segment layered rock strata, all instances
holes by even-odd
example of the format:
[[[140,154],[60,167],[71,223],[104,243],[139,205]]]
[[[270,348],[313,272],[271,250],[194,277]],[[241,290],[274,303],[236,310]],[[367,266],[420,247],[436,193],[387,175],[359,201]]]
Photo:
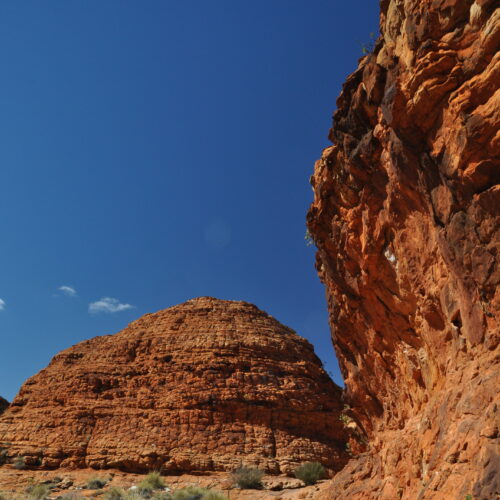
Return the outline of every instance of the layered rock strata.
[[[358,69],[345,82],[329,136],[334,145],[326,149],[315,167],[312,182],[315,198],[308,214],[308,228],[317,246],[317,271],[326,286],[332,337],[346,384],[346,401],[352,408],[347,414],[357,432],[352,432],[351,449],[356,453],[366,451],[337,476],[328,498],[436,498],[498,498],[500,464],[498,427],[500,268],[499,261],[500,167],[500,50],[500,10],[493,0],[385,0],[381,1],[380,37],[372,53],[361,59]]]
[[[344,432],[339,421],[341,391],[326,374],[311,345],[297,334],[251,304],[204,297],[140,318],[118,334],[94,338],[76,345],[55,356],[48,367],[27,381],[0,420],[0,443],[8,443],[9,456],[24,455],[28,464],[40,464],[45,468],[70,467],[117,468],[127,471],[142,471],[160,469],[166,472],[231,470],[242,465],[257,466],[271,472],[290,472],[303,461],[317,460],[335,471],[346,462]]]

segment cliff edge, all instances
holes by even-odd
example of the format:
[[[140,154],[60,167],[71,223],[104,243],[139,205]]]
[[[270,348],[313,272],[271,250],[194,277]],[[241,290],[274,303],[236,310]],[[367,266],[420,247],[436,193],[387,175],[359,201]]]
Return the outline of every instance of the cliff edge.
[[[332,337],[346,385],[345,398],[357,431],[351,433],[351,449],[356,456],[334,480],[328,498],[440,499],[447,498],[498,498],[500,465],[498,424],[499,294],[500,136],[499,120],[500,108],[500,10],[493,0],[382,0],[379,38],[372,53],[361,59],[358,69],[343,84],[329,137],[333,143],[316,164],[311,180],[315,198],[308,214],[308,228],[318,248],[316,267],[326,287]]]

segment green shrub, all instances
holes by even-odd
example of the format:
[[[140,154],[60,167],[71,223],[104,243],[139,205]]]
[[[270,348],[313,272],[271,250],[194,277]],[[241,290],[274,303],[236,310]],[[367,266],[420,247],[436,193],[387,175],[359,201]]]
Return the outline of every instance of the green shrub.
[[[49,485],[45,484],[37,484],[29,488],[29,498],[35,500],[42,500],[46,499],[50,492],[50,488]]]
[[[144,485],[141,483],[138,487],[136,491],[137,494],[142,498],[144,498],[149,499],[153,497],[154,492],[154,488],[146,484]]]
[[[264,474],[261,470],[253,468],[241,467],[233,472],[232,475],[233,482],[242,489],[258,489],[262,488],[262,478]]]
[[[0,448],[0,466],[6,464],[8,460],[8,450],[4,448]]]
[[[302,465],[295,470],[295,476],[299,479],[303,481],[307,485],[312,485],[316,483],[320,479],[324,477],[325,473],[325,469],[320,463],[316,462],[307,462]]]
[[[124,500],[141,500],[145,497],[140,496],[138,493],[134,492],[127,492],[126,494],[125,492]]]
[[[202,500],[227,500],[226,496],[216,491],[210,490],[202,496]]]
[[[124,499],[126,494],[125,493],[122,489],[115,487],[111,487],[110,489],[105,492],[103,498],[106,500],[122,500]]]
[[[89,479],[86,484],[87,489],[100,489],[104,487],[107,484],[108,480],[103,478],[98,478],[94,477],[94,478]]]
[[[25,457],[21,456],[16,456],[18,457],[15,457],[12,463],[13,467],[18,470],[23,470],[26,468],[26,464]]]
[[[175,491],[173,495],[173,500],[201,500],[206,492],[206,490],[202,488],[196,487],[191,486],[191,487],[184,488],[180,490]]]
[[[192,486],[175,491],[172,497],[166,497],[174,500],[226,500],[226,497],[219,492],[212,490],[199,487]]]
[[[163,489],[167,486],[161,477],[160,472],[151,472],[143,479],[139,485],[139,488],[143,487],[150,488],[153,490]]]
[[[170,493],[166,492],[155,492],[152,498],[152,500],[172,500],[172,496]]]

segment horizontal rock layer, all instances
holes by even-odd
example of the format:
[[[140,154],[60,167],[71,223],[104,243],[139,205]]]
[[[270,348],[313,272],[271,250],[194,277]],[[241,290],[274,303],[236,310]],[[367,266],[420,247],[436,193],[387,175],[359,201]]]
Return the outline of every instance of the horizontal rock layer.
[[[0,419],[0,444],[8,443],[9,456],[24,455],[28,464],[40,464],[44,468],[70,467],[117,468],[128,471],[161,469],[165,472],[231,470],[243,464],[260,467],[272,472],[289,472],[303,461],[318,460],[331,469],[339,469],[345,462],[345,435],[339,419],[341,391],[329,378],[308,342],[250,303],[200,298],[138,319],[118,334],[99,337],[83,342],[56,355],[48,366],[25,383],[9,408]]]
[[[361,59],[358,69],[347,79],[338,101],[330,136],[334,146],[327,148],[316,164],[312,181],[315,198],[308,215],[308,227],[317,247],[317,271],[326,286],[333,340],[346,384],[346,395],[357,430],[350,443],[354,452],[363,451],[368,437],[369,449],[337,476],[328,498],[466,498],[495,498],[499,488],[498,386],[499,301],[500,122],[500,10],[493,0],[382,0],[381,5],[381,35],[372,53]]]

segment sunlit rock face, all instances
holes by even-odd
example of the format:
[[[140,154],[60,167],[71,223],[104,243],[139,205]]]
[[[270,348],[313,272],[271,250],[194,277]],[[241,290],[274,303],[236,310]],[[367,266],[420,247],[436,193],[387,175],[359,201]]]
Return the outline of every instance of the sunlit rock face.
[[[308,214],[308,226],[317,247],[317,271],[326,286],[332,336],[346,384],[346,396],[359,429],[369,440],[368,453],[351,462],[335,479],[329,498],[466,498],[496,498],[499,488],[498,386],[499,290],[500,267],[498,261],[500,194],[499,182],[500,10],[493,0],[386,0],[381,2],[381,35],[372,53],[361,59],[358,68],[345,82],[329,137],[335,145],[326,149],[315,167],[312,182],[315,198]],[[352,437],[352,451],[364,450],[363,439]]]
[[[9,456],[24,455],[28,464],[40,463],[45,468],[70,467],[118,468],[128,471],[162,470],[166,472],[231,470],[242,465],[257,466],[272,472],[290,472],[303,461],[317,460],[332,470],[338,470],[346,461],[344,427],[339,419],[341,391],[329,378],[308,342],[254,305],[202,297],[139,319],[117,334],[94,338],[76,345],[55,356],[48,367],[27,381],[0,420],[0,443],[8,443]]]

